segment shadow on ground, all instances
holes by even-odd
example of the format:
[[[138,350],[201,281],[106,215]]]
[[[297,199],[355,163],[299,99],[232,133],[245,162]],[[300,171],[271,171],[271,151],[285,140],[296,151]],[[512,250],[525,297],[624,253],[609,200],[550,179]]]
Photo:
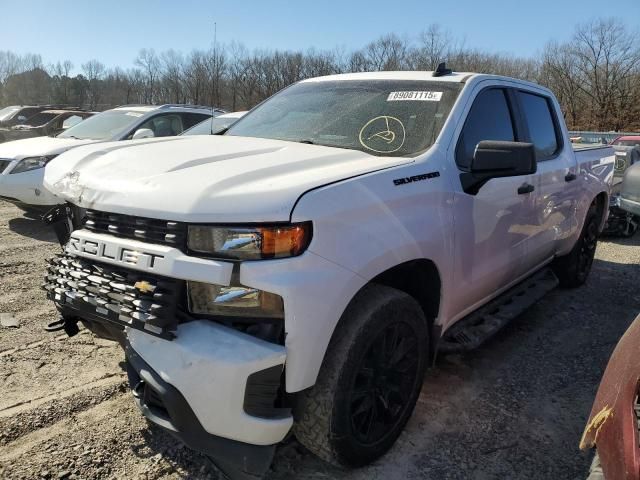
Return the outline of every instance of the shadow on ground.
[[[24,216],[11,219],[8,222],[9,229],[15,233],[27,237],[32,238],[36,240],[54,243],[57,242],[56,236],[52,228],[44,224],[41,219]]]

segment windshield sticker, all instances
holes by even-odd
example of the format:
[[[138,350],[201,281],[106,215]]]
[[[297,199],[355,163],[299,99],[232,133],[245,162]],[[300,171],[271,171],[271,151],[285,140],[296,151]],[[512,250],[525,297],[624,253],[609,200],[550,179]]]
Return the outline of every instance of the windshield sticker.
[[[431,101],[440,102],[443,92],[425,91],[398,91],[396,92],[392,92],[387,96],[387,101]]]
[[[399,119],[391,116],[378,116],[367,122],[362,128],[359,134],[359,141],[364,148],[377,153],[392,153],[401,149],[405,142],[406,132],[404,125]]]
[[[127,112],[126,115],[128,116],[139,117],[140,117],[144,114],[137,112]]]

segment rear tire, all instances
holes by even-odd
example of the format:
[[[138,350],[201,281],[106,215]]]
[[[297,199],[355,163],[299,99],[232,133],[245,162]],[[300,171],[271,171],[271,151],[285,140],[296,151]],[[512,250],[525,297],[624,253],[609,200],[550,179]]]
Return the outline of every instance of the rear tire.
[[[556,259],[552,265],[553,270],[559,280],[561,286],[565,288],[574,288],[584,284],[590,272],[595,254],[599,232],[600,219],[595,201],[590,207],[587,213],[581,233],[575,245],[569,254]]]
[[[393,288],[371,284],[363,289],[347,308],[332,338],[315,385],[298,396],[294,432],[299,441],[315,454],[331,463],[344,466],[361,466],[371,462],[385,453],[397,439],[411,415],[420,392],[429,356],[428,326],[422,307],[410,296]]]

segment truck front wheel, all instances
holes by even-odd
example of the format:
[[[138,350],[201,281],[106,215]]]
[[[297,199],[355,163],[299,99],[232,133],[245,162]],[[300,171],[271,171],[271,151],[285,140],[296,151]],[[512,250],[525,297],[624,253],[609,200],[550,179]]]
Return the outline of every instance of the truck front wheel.
[[[421,389],[429,355],[428,326],[423,310],[411,296],[392,288],[378,285],[369,285],[363,289],[347,308],[332,338],[316,384],[299,395],[296,410],[295,434],[300,442],[324,460],[343,466],[360,466],[371,462],[386,452],[401,433],[413,410]]]

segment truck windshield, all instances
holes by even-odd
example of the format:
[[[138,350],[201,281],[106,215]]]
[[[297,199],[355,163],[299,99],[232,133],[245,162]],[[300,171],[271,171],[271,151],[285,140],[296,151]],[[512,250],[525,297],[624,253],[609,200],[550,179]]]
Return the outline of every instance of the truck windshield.
[[[314,81],[298,83],[280,92],[258,107],[230,128],[227,134],[232,135],[275,139],[357,150],[379,156],[413,156],[428,149],[435,141],[461,89],[463,84],[434,81],[360,80],[345,80],[341,81]]]
[[[138,112],[123,110],[113,110],[100,113],[83,121],[61,133],[58,137],[63,138],[91,139],[96,140],[105,140],[113,138],[122,133],[127,129],[132,127],[139,119],[143,114]]]

